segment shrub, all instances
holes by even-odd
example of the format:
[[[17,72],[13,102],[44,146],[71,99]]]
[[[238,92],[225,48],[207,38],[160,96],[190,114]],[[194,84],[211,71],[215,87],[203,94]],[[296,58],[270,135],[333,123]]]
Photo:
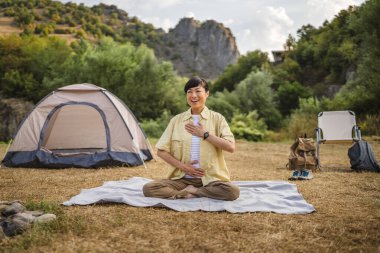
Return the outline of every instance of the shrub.
[[[141,123],[141,126],[146,134],[149,138],[159,138],[162,134],[166,128],[172,116],[169,111],[165,110],[161,116],[155,120],[152,119],[146,120]]]
[[[239,113],[235,114],[232,120],[231,125],[231,129],[236,139],[245,139],[249,141],[260,141],[264,138],[266,131],[267,127],[263,119],[259,119],[259,117],[256,111],[252,111],[247,114],[243,114]]]
[[[364,135],[375,135],[380,136],[380,127],[379,129],[380,123],[380,114],[376,114],[372,115],[365,115],[364,120],[359,120],[358,123],[361,129],[361,133]]]
[[[300,99],[299,104],[300,102],[300,108],[294,111],[290,117],[287,125],[288,135],[291,138],[296,138],[304,135],[305,133],[309,137],[315,137],[315,129],[317,126],[317,115],[321,110],[321,108],[319,100],[315,98],[308,98],[306,99]]]

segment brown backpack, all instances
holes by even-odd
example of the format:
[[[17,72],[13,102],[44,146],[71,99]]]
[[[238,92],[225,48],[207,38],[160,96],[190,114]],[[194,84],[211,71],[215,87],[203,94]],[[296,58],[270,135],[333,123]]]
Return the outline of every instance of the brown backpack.
[[[315,143],[313,139],[314,138],[298,138],[291,146],[290,148],[289,161],[287,165],[287,168],[291,170],[300,170],[305,169],[315,171],[317,168],[317,161]]]

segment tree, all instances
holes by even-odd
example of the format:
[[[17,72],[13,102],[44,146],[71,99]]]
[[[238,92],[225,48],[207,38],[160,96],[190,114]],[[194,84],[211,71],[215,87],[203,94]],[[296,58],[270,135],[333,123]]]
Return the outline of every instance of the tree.
[[[256,110],[259,116],[264,119],[265,123],[268,125],[269,129],[274,129],[280,125],[281,116],[274,101],[274,97],[271,85],[273,82],[272,76],[268,72],[256,71],[252,71],[246,78],[237,85],[235,91],[239,99],[240,103],[240,111],[245,113],[249,113],[251,111]]]
[[[0,67],[0,92],[3,97],[19,97],[24,98],[30,101],[37,102],[48,93],[56,88],[51,86],[45,81],[53,77],[57,69],[60,69],[70,57],[71,51],[65,40],[53,37],[41,38],[34,36],[28,36],[22,37],[14,35],[7,37],[0,38],[0,52],[7,55],[1,56]]]
[[[297,82],[290,82],[286,81],[285,83],[281,84],[278,90],[277,91],[277,96],[279,108],[279,110],[283,116],[286,116],[290,114],[294,109],[298,108],[299,104],[299,99],[302,98],[307,98],[311,96],[311,91],[306,88],[299,83]]]
[[[177,92],[173,87],[178,81],[171,64],[166,62],[160,62],[156,59],[152,50],[143,45],[137,48],[129,44],[125,44],[121,45],[115,42],[110,38],[103,38],[98,44],[92,45],[84,42],[78,43],[74,46],[77,55],[72,56],[72,60],[62,67],[62,71],[58,73],[52,83],[82,83],[87,82],[102,86],[114,93],[126,103],[134,113],[139,120],[159,117],[166,107],[171,113],[178,112],[176,99],[178,99]]]
[[[230,91],[234,90],[237,84],[241,81],[246,78],[249,73],[254,70],[257,70],[261,68],[263,64],[269,62],[268,58],[267,53],[262,52],[259,50],[255,50],[257,51],[250,52],[245,55],[240,57],[237,63],[232,65],[229,65],[218,79],[211,88],[212,88],[212,91],[222,91],[226,89]]]
[[[354,26],[359,32],[363,39],[362,58],[360,59],[356,78],[345,87],[342,91],[342,95],[350,98],[349,103],[352,108],[358,112],[369,113],[379,113],[380,109],[380,102],[379,98],[380,92],[380,75],[379,71],[380,65],[380,29],[378,15],[380,11],[380,0],[372,0],[364,3],[359,12],[359,16]]]

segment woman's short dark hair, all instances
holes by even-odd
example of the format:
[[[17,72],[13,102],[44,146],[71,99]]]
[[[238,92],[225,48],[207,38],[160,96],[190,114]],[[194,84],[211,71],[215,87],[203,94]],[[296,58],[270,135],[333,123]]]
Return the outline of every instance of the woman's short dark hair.
[[[209,90],[209,88],[207,82],[206,83],[205,79],[195,76],[195,77],[190,78],[186,84],[185,85],[184,90],[186,94],[189,89],[199,86],[200,84],[205,90],[207,93]]]

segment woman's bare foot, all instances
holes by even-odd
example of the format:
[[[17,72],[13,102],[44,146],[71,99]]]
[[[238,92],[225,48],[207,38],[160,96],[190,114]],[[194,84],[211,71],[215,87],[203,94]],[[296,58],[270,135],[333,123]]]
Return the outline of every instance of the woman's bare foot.
[[[188,185],[184,190],[185,190],[190,193],[193,194],[195,194],[197,192],[198,188],[197,188],[192,185]]]
[[[187,193],[184,197],[185,199],[194,198],[196,197],[195,194],[197,192],[198,188],[197,188],[192,185],[189,185],[180,192],[187,192]]]

